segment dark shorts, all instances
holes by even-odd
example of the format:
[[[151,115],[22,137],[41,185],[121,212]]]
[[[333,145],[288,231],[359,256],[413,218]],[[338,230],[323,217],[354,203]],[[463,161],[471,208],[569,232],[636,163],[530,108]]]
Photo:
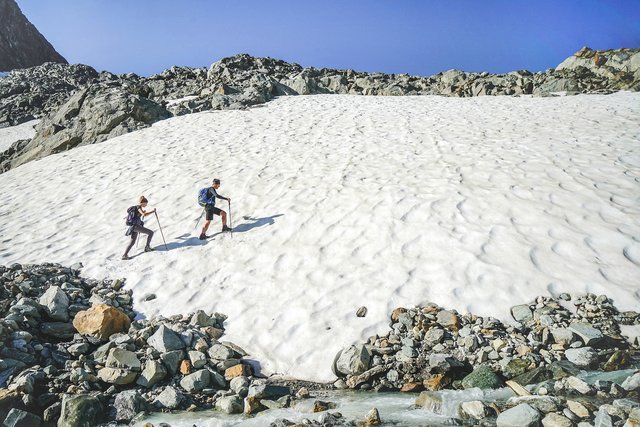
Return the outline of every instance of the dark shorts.
[[[222,211],[218,208],[214,206],[205,206],[206,218],[209,221],[213,219],[214,214],[219,216],[220,215]]]

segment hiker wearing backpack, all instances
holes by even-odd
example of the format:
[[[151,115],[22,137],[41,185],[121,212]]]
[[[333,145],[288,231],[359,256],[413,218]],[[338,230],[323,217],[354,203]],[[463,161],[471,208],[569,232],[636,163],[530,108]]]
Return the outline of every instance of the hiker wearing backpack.
[[[148,200],[143,196],[141,196],[138,205],[131,206],[127,211],[127,218],[126,223],[129,227],[125,235],[130,235],[130,241],[121,260],[130,260],[129,252],[135,243],[139,233],[146,234],[147,238],[146,245],[144,249],[145,253],[155,250],[150,247],[150,242],[154,232],[149,229],[144,227],[144,221],[141,219],[156,212],[155,208],[149,211],[144,210],[148,203]]]
[[[216,207],[215,206],[215,199],[218,198],[224,200],[230,201],[230,198],[221,196],[217,192],[217,190],[220,186],[220,179],[214,179],[211,187],[205,187],[199,191],[198,202],[204,209],[206,214],[206,220],[203,226],[199,239],[204,240],[207,238],[206,233],[214,214],[220,216],[222,221],[222,232],[231,231],[231,228],[227,226],[227,217],[226,212]]]

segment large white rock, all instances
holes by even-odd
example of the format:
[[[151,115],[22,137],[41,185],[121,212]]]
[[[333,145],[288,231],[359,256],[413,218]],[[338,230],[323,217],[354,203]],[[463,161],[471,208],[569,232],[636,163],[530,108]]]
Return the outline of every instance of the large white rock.
[[[69,319],[68,312],[69,300],[65,292],[59,286],[50,286],[44,294],[40,297],[39,302],[44,308],[47,313],[52,319],[65,322]]]
[[[539,412],[528,404],[524,403],[500,413],[497,419],[497,427],[535,427],[539,426],[541,420],[541,416]]]
[[[171,386],[167,386],[156,398],[154,401],[154,405],[170,409],[174,409],[178,407],[184,398],[184,396],[178,390]]]

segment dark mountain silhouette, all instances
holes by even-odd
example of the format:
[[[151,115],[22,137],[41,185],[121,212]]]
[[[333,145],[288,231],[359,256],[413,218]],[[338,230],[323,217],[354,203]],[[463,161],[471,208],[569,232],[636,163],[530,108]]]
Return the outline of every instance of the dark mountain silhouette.
[[[15,0],[0,0],[0,71],[5,71],[36,66],[48,62],[68,63],[67,62],[24,15],[21,11]]]

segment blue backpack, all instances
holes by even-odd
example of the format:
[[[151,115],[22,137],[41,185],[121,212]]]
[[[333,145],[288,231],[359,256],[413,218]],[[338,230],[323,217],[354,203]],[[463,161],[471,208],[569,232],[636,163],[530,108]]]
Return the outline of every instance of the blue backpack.
[[[207,205],[207,193],[209,189],[209,187],[206,187],[199,190],[198,195],[198,204],[203,207]]]

